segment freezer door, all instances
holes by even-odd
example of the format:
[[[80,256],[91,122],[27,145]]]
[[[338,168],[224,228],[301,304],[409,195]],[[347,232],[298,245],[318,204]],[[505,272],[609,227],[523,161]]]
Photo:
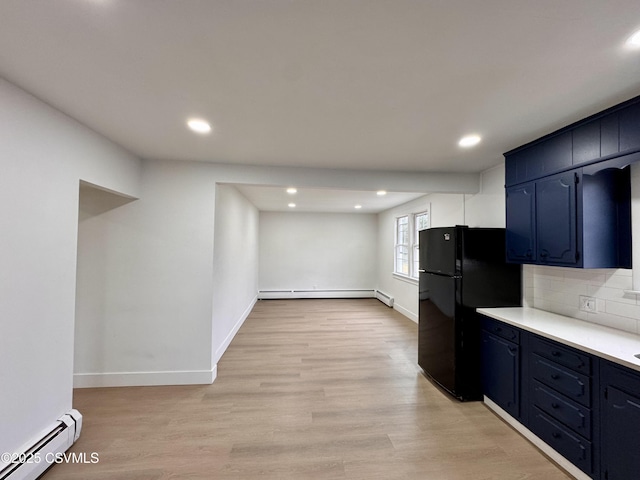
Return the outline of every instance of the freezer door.
[[[461,303],[465,306],[470,308],[512,306],[519,306],[521,302],[521,266],[516,264],[508,264],[505,260],[505,229],[462,229],[461,234],[461,256],[462,266],[461,271],[463,279]]]
[[[419,285],[419,328],[418,351],[418,363],[425,373],[447,390],[451,392],[455,390],[456,367],[455,363],[456,355],[455,294],[456,278],[426,273],[421,273]]]
[[[457,229],[454,227],[447,227],[443,228],[433,228],[420,231],[419,237],[420,269],[424,271],[438,273],[453,276],[459,269],[460,265],[456,261],[458,257],[457,246]]]

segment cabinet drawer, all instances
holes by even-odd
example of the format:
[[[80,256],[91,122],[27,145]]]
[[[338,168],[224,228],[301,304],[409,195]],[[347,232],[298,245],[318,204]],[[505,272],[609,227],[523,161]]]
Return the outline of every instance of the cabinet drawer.
[[[533,377],[543,383],[564,394],[570,398],[588,407],[591,406],[591,385],[590,378],[582,374],[570,370],[562,366],[533,353],[531,357],[532,362],[531,371]]]
[[[592,443],[571,432],[538,409],[534,407],[533,416],[531,420],[531,430],[549,445],[583,471],[589,474],[593,473],[592,452]]]
[[[567,426],[587,439],[591,440],[591,410],[571,400],[534,380],[532,383],[532,401],[538,408],[550,416]]]
[[[520,332],[518,328],[514,327],[502,322],[498,321],[485,317],[483,317],[483,321],[482,328],[488,332],[517,344],[521,343],[520,342]]]
[[[570,368],[586,375],[590,375],[592,370],[591,356],[574,350],[568,347],[560,345],[554,342],[548,341],[536,336],[531,336],[531,349],[533,352],[550,359],[557,363]]]
[[[630,394],[635,396],[640,397],[640,372],[635,371],[612,363],[608,361],[602,363],[603,367],[602,371],[608,384],[615,385]]]

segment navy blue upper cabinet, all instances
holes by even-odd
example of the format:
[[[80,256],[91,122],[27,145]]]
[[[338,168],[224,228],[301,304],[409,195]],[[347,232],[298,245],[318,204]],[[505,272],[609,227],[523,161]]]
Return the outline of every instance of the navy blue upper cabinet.
[[[505,154],[507,260],[514,263],[529,263],[588,268],[630,268],[630,182],[628,164],[640,161],[640,96],[583,120]]]
[[[506,232],[507,260],[516,263],[531,263],[535,261],[536,257],[536,247],[535,243],[536,235],[536,228],[535,215],[536,211],[535,200],[535,183],[529,183],[507,188],[506,195],[506,202],[507,206],[506,211],[507,217],[506,222],[509,228]]]
[[[541,161],[533,163],[541,163],[540,175],[531,178],[537,178],[557,172],[572,166],[572,132],[564,132],[548,139],[540,143],[540,149]],[[532,173],[535,171],[532,168]]]
[[[631,105],[619,111],[619,149],[621,153],[626,152],[637,151],[640,147],[640,104]]]
[[[599,122],[600,124],[600,151],[602,157],[607,157],[613,155],[618,154],[620,150],[619,145],[619,114],[616,112],[602,118]]]
[[[578,264],[577,219],[577,198],[576,189],[579,179],[578,173],[570,171],[541,179],[536,184],[537,252],[538,263],[570,266]]]
[[[592,167],[588,169],[580,168],[542,178],[538,180],[506,188],[506,260],[511,263],[524,263],[585,268],[631,268],[630,168],[606,168],[599,171]]]
[[[597,159],[601,157],[601,124],[600,120],[596,120],[576,128],[573,132],[573,144],[572,161],[573,165],[579,165]]]
[[[640,151],[640,96],[568,126],[505,154],[506,166],[506,186],[523,183],[576,167]]]
[[[572,135],[570,131],[564,133],[533,144],[526,148],[512,154],[507,154],[506,165],[507,185],[512,185],[528,181],[572,167]]]

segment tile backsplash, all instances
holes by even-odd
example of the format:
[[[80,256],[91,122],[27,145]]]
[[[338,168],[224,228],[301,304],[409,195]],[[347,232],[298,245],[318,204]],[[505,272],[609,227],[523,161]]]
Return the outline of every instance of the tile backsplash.
[[[587,270],[555,267],[524,265],[523,272],[525,305],[543,310],[634,333],[640,334],[640,302],[637,295],[624,292],[632,288],[632,271],[625,269],[591,269]],[[591,313],[580,310],[581,296],[595,298],[596,313]]]

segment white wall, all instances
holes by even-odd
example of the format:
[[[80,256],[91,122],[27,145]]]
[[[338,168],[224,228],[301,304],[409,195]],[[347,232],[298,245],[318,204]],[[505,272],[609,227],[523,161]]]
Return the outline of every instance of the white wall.
[[[212,314],[215,182],[199,164],[172,162],[154,162],[144,161],[139,200],[80,222],[79,237],[78,279],[82,281],[77,300],[75,386],[95,386],[210,383],[216,375],[212,363]]]
[[[376,285],[377,217],[372,214],[307,213],[287,212],[260,212],[259,287],[260,291],[277,290],[373,290]]]
[[[0,382],[2,389],[0,396],[0,452],[18,452],[72,407],[73,350],[79,179],[83,179],[113,190],[136,196],[139,192],[140,166],[139,160],[100,136],[0,78],[0,230],[0,289],[2,297],[0,304]]]
[[[258,290],[258,249],[259,213],[256,207],[252,204],[234,187],[226,185],[217,185],[216,190],[215,223],[213,270],[213,293],[212,364],[215,366],[255,304]]]
[[[451,226],[459,224],[474,227],[505,227],[504,172],[504,162],[484,172],[480,176],[480,187],[477,194],[430,194],[379,214],[377,267],[378,289],[394,297],[394,308],[414,321],[418,322],[418,290],[416,281],[393,275],[394,261],[394,233],[396,217],[419,212],[430,209],[431,227]]]
[[[478,193],[465,195],[465,210],[464,219],[465,224],[471,227],[481,227],[504,228],[506,224],[506,203],[504,187],[505,181],[505,169],[504,162],[494,167],[483,172],[480,176],[480,189]]]

